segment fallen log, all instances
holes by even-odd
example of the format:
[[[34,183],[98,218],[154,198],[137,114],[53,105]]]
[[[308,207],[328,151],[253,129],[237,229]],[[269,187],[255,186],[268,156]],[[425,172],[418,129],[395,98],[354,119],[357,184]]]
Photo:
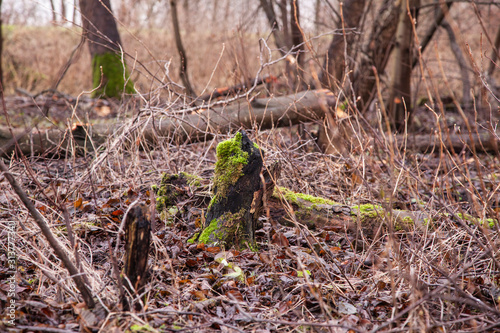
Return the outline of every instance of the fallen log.
[[[254,99],[250,102],[240,100],[228,106],[204,110],[199,110],[195,113],[182,113],[178,115],[172,115],[162,119],[148,119],[146,124],[139,127],[141,137],[148,143],[153,145],[161,138],[168,138],[175,142],[194,142],[208,140],[218,133],[226,133],[230,130],[256,128],[261,130],[323,120],[328,109],[336,104],[332,93],[327,90],[313,90],[286,96]],[[11,132],[8,128],[0,127],[0,156],[10,156],[15,151],[19,151],[26,155],[33,155],[52,154],[61,155],[68,151],[91,151],[103,144],[111,135],[125,131],[130,132],[130,129],[120,129],[119,124],[101,124],[97,125],[75,124],[71,130],[53,129],[41,131],[35,130],[15,130]],[[401,135],[395,137],[401,149],[408,149],[423,152],[437,151],[441,144],[441,136],[446,148],[458,151],[467,146],[474,147],[477,152],[498,152],[499,136],[498,132],[479,131],[479,134],[454,134],[450,136],[451,148],[446,137],[439,135],[407,135],[406,147],[404,143],[405,137]],[[17,139],[18,149],[14,144]]]
[[[184,113],[167,117],[169,118],[150,120],[141,130],[141,135],[148,143],[153,144],[158,141],[158,137],[168,137],[177,142],[195,142],[212,138],[216,133],[227,133],[230,129],[249,128],[257,127],[261,130],[290,125],[322,119],[329,107],[335,105],[335,97],[327,90],[313,90],[287,96],[255,99],[249,103],[246,99],[221,108],[202,110],[190,114]],[[107,138],[116,131],[117,124],[101,125],[93,125],[75,124],[71,130],[52,129],[43,131],[32,131],[16,130],[11,132],[6,128],[0,128],[0,155],[9,157],[16,149],[26,155],[40,155],[46,153],[53,154],[76,148],[90,150],[103,144]],[[15,148],[13,137],[17,140],[19,149]]]

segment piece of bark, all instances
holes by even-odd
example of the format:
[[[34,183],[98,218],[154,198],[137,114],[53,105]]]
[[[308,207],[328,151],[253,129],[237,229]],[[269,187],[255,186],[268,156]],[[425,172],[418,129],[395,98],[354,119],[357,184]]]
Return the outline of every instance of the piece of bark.
[[[137,205],[130,210],[126,218],[125,231],[125,248],[124,277],[123,283],[129,290],[132,294],[139,293],[142,288],[146,283],[148,255],[149,254],[151,223],[148,216],[148,209],[143,205]]]

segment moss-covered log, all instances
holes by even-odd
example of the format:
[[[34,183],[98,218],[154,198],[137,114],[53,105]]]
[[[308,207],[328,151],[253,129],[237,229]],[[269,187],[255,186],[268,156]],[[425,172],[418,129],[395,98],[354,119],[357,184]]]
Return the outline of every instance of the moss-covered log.
[[[342,229],[355,232],[358,228],[362,230],[365,236],[374,236],[380,228],[386,232],[391,222],[394,231],[410,231],[416,228],[425,228],[430,218],[430,214],[426,213],[400,210],[394,209],[390,210],[379,205],[375,204],[366,204],[351,206],[344,205],[325,198],[317,197],[300,193],[296,193],[286,188],[281,187],[276,189],[270,202],[272,217],[281,224],[291,226],[295,223],[285,208],[286,206],[283,201],[285,201],[292,206],[295,220],[311,229],[320,229],[325,227]]]
[[[249,139],[244,131],[237,133],[234,138],[221,142],[217,147],[217,159],[214,177],[214,194],[208,208],[204,230],[199,235],[197,241],[205,244],[222,246],[228,248],[234,246],[238,248],[244,247],[255,248],[255,231],[258,217],[254,208],[258,206],[253,200],[259,200],[259,191],[263,185],[260,176],[263,164],[261,152],[258,146]]]

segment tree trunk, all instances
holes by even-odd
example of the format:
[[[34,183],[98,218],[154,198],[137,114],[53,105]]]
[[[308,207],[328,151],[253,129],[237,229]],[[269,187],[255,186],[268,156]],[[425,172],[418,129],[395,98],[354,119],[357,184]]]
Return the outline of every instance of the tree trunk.
[[[83,32],[84,36],[89,42],[89,50],[91,55],[92,67],[93,86],[94,90],[92,96],[120,98],[123,93],[134,93],[133,83],[128,78],[128,72],[125,64],[122,59],[123,50],[121,48],[121,42],[114,17],[111,10],[110,0],[79,0],[82,17]]]
[[[346,67],[353,69],[352,62],[348,61],[349,58],[353,59],[353,45],[356,35],[351,31],[350,31],[342,35],[334,35],[329,47],[322,74],[322,83],[324,86],[333,90],[335,86],[334,82],[343,82],[343,77]],[[364,11],[365,4],[365,0],[346,0],[342,6],[342,11],[343,21],[338,22],[337,26],[342,27],[344,32],[347,29],[352,29],[358,26]],[[344,58],[347,54],[348,59]]]
[[[351,32],[347,35],[344,29],[351,29],[358,26],[364,11],[365,4],[365,0],[346,0],[342,6],[341,13],[342,17],[336,26],[342,26],[344,33],[343,35],[334,35],[329,47],[321,77],[322,85],[335,92],[337,87],[342,88],[340,82],[346,82],[346,87],[350,86],[350,82],[342,77],[347,72],[347,68],[351,68],[351,62],[346,59],[353,59],[353,45],[356,36]],[[324,126],[320,127],[318,141],[318,145],[323,152],[328,154],[345,152],[345,145],[343,144],[344,136],[347,132],[344,123],[337,123],[334,115],[330,112],[325,118]]]
[[[300,93],[288,96],[256,99],[251,103],[238,104],[227,106],[224,110],[218,109],[205,110],[196,114],[187,114],[183,116],[156,120],[143,125],[141,129],[141,139],[148,144],[153,145],[167,137],[174,142],[182,143],[209,140],[218,132],[226,133],[232,129],[247,128],[252,129],[256,127],[261,130],[294,125],[304,122],[317,122],[323,120],[329,107],[335,106],[336,102],[332,95],[328,95],[325,90],[319,90]],[[115,130],[124,124],[114,123],[97,125],[74,125],[71,130],[54,129],[43,131],[37,131],[13,129],[12,132],[7,128],[0,126],[0,155],[9,158],[15,152],[21,152],[25,155],[64,155],[69,151],[78,153],[88,151],[105,143],[109,136],[117,134]],[[440,135],[408,135],[407,149],[422,151],[429,151],[440,144]],[[498,134],[482,130],[479,135],[473,134],[474,146],[477,151],[488,152],[498,152]],[[467,146],[472,147],[472,142],[467,134],[452,136],[451,147],[447,142],[443,143],[447,148],[460,150]],[[404,142],[403,137],[398,136],[397,141]],[[124,128],[128,135],[135,135]],[[14,144],[17,140],[18,150]]]
[[[494,70],[498,65],[495,64],[496,61],[500,59],[497,59],[497,54],[499,53],[500,49],[500,26],[499,24],[494,43],[494,49],[492,49],[491,56],[490,55],[491,60],[490,64],[489,62],[488,72],[487,72],[490,77],[492,75]]]
[[[450,46],[457,61],[459,68],[461,76],[462,86],[462,103],[466,106],[470,106],[471,102],[471,87],[469,77],[469,68],[468,64],[460,47],[456,39],[455,33],[449,23],[445,20],[443,20],[441,25],[446,31],[448,35],[450,43]]]
[[[54,0],[50,0],[51,9],[52,19],[52,24],[55,25],[57,21],[57,16],[54,3]]]
[[[187,69],[187,58],[185,50],[183,46],[180,31],[180,27],[178,18],[177,5],[177,0],[170,0],[170,2],[174,32],[176,44],[180,58],[180,65],[179,74],[182,81],[185,87],[186,93],[191,96],[195,96],[195,93],[190,83],[188,74]]]
[[[285,55],[287,51],[286,44],[284,40],[283,34],[279,31],[279,27],[276,15],[271,0],[260,0],[261,6],[265,13],[272,31],[274,39],[275,39],[275,43],[281,54],[281,55]]]
[[[394,61],[394,67],[392,80],[390,88],[390,95],[388,103],[389,117],[389,121],[393,128],[399,131],[403,130],[405,126],[406,118],[409,122],[412,109],[411,90],[412,56],[412,24],[411,20],[414,16],[413,12],[410,14],[410,10],[416,8],[417,0],[402,0],[399,9],[399,19],[395,38]]]
[[[218,132],[227,133],[230,129],[247,128],[254,128],[256,123],[261,130],[298,124],[302,122],[320,121],[329,107],[335,105],[335,99],[324,90],[318,90],[299,93],[283,97],[254,99],[250,104],[246,99],[241,103],[237,102],[224,108],[212,109],[190,114],[186,113],[177,117],[171,117],[164,119],[157,119],[146,124],[141,136],[147,142],[154,145],[158,140],[160,136],[168,136],[178,143],[193,142],[210,139]],[[8,156],[17,150],[13,144],[17,140],[21,152],[26,155],[37,154],[66,154],[66,149],[79,151],[96,147],[104,143],[108,136],[112,135],[120,124],[115,124],[87,126],[81,125],[76,125],[69,131],[58,129],[43,131],[32,131],[17,130],[13,131],[14,139],[9,129],[0,127],[0,156]]]
[[[367,110],[374,96],[374,90],[376,81],[372,67],[375,67],[378,73],[383,73],[385,69],[389,56],[394,45],[393,39],[397,26],[394,22],[398,21],[399,7],[395,5],[396,1],[392,0],[384,0],[384,1],[373,24],[373,28],[367,43],[363,48],[362,56],[359,62],[359,65],[355,73],[353,81],[355,94],[360,97],[359,104],[360,110]]]
[[[419,60],[419,55],[424,53],[424,51],[428,45],[438,28],[439,27],[453,4],[453,2],[448,2],[444,4],[442,8],[438,3],[435,12],[435,17],[434,22],[428,29],[424,36],[420,41],[420,53],[415,53],[412,66],[414,67],[418,64]]]

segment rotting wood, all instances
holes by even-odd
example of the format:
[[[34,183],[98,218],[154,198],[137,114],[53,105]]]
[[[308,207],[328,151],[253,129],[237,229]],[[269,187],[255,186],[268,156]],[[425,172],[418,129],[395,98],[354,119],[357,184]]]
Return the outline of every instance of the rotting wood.
[[[137,205],[128,212],[125,225],[125,255],[123,285],[133,294],[139,294],[146,283],[148,257],[150,242],[151,223],[148,215],[148,210],[146,206],[142,205]]]
[[[248,137],[244,131],[237,133],[234,138],[221,142],[217,147],[217,159],[214,177],[214,195],[207,209],[205,227],[197,238],[198,242],[210,245],[215,245],[228,248],[232,247],[241,248],[246,247],[255,249],[255,232],[257,224],[258,213],[262,204],[255,203],[258,199],[262,200],[260,175],[263,167],[262,152]]]

